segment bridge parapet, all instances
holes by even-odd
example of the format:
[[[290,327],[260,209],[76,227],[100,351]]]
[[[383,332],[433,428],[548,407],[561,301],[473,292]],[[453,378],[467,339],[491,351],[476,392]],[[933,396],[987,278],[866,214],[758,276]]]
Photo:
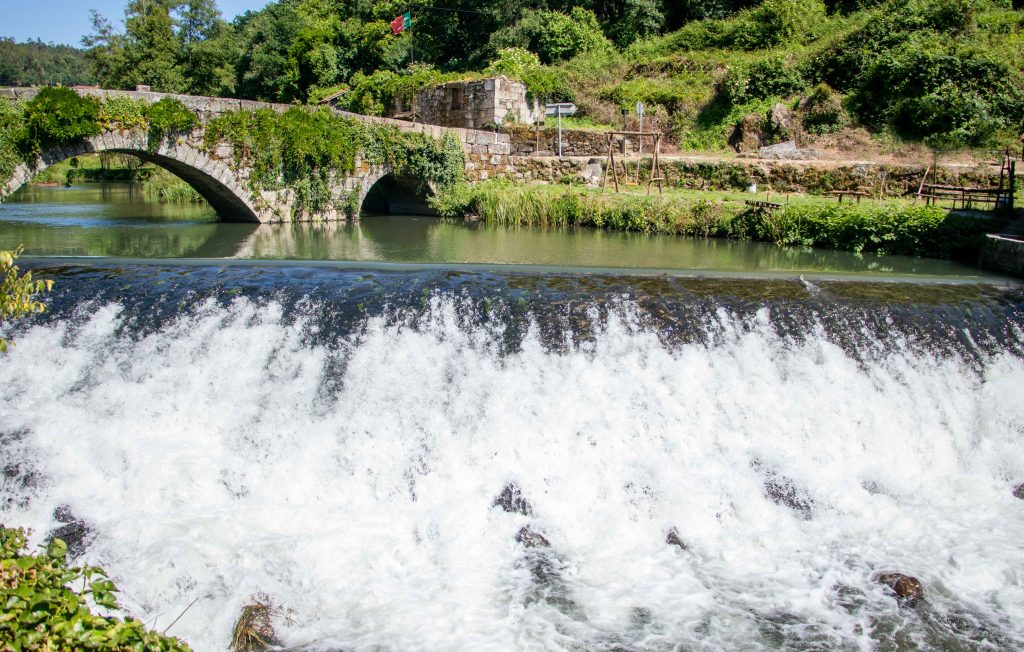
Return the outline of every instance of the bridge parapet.
[[[450,132],[456,136],[467,154],[478,154],[508,156],[511,151],[510,136],[506,134],[480,130],[446,127],[354,113],[331,108],[336,115],[371,124],[384,124],[393,126],[404,131],[421,133],[439,139]],[[197,114],[203,122],[217,115],[234,111],[268,109],[280,112],[302,105],[261,102],[257,101],[141,91],[129,91],[92,88],[74,89],[81,95],[102,99],[110,97],[127,97],[152,103],[164,98],[175,99]],[[0,87],[0,98],[30,100],[39,92],[39,88]]]

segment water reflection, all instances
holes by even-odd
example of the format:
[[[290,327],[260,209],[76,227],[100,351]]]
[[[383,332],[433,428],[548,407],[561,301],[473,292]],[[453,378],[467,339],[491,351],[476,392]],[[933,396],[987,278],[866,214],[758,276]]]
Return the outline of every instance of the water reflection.
[[[697,239],[612,232],[579,228],[559,229],[503,227],[418,216],[366,216],[358,223],[260,225],[219,222],[210,208],[148,202],[141,192],[129,184],[106,184],[68,188],[26,187],[0,208],[0,249],[24,244],[27,255],[139,257],[144,258],[213,258],[331,260],[456,264],[510,264],[567,267],[633,268],[746,272],[839,272],[902,275],[981,276],[980,270],[947,261],[893,256],[861,256],[849,253],[714,239]]]

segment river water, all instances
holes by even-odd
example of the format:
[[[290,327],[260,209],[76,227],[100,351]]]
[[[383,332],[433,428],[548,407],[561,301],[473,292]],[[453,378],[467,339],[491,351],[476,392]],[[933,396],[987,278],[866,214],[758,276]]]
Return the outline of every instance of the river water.
[[[310,261],[155,261],[157,255],[194,257],[211,239],[183,236],[195,249],[106,249],[107,260],[28,259],[28,266],[57,280],[46,314],[3,328],[17,343],[4,357],[0,413],[0,519],[34,529],[34,544],[59,527],[87,527],[76,558],[110,570],[129,612],[162,630],[195,600],[171,631],[201,650],[225,650],[241,607],[260,594],[281,608],[275,620],[282,644],[304,650],[905,650],[1010,649],[1024,647],[1024,506],[1011,492],[1023,479],[1024,292],[1018,286],[945,266],[945,282],[901,283],[810,278],[836,269],[823,252],[755,256],[787,277],[752,279],[451,264],[407,268],[314,261],[340,251],[444,251],[444,234],[483,233],[483,241],[543,237],[530,233],[426,222],[415,231],[395,218],[382,219],[411,241],[388,244],[372,221],[322,234],[293,250],[258,249],[271,258],[300,256]],[[0,206],[0,249],[16,234],[38,253],[65,255],[144,240],[96,233],[151,232],[151,242],[170,242],[160,229],[222,228],[195,215],[156,225],[124,208],[124,229],[80,214],[106,210],[83,201],[36,211],[38,221],[59,234],[30,241],[27,214],[42,204]],[[585,243],[620,242],[616,261],[596,260],[594,267],[671,267],[621,253],[627,247],[690,250],[695,244],[673,239],[547,233],[547,239],[567,238],[588,261]],[[907,572],[924,585],[924,600],[902,605],[875,578],[884,571]],[[512,483],[530,505],[506,511],[496,499]],[[885,279],[914,273],[897,260],[877,259]],[[462,243],[475,256],[500,249],[470,235]],[[43,249],[67,232],[68,250]],[[726,254],[723,268],[754,272]],[[416,244],[411,232],[439,240]]]

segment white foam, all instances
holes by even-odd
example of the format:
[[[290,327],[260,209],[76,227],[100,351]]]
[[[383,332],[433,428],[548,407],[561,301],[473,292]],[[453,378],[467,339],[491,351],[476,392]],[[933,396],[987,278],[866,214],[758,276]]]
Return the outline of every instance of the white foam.
[[[280,624],[286,642],[357,649],[454,650],[560,649],[616,641],[655,649],[679,644],[726,648],[755,647],[770,615],[812,625],[831,643],[866,648],[869,618],[897,617],[900,609],[870,578],[873,570],[898,569],[921,578],[934,604],[987,618],[1008,637],[1024,640],[1024,505],[1008,493],[1013,483],[1024,482],[1022,360],[1010,355],[995,356],[979,372],[957,358],[937,358],[898,345],[874,362],[857,362],[817,332],[800,344],[773,333],[767,313],[746,329],[722,312],[715,342],[669,348],[617,309],[593,342],[552,353],[530,334],[517,354],[500,355],[491,332],[458,326],[456,302],[434,298],[428,318],[414,328],[371,318],[359,335],[330,347],[309,345],[310,320],[285,321],[280,305],[237,300],[227,309],[210,302],[144,338],[119,335],[120,308],[104,305],[77,326],[64,322],[28,329],[5,357],[0,424],[30,433],[6,450],[46,479],[29,506],[2,513],[3,521],[35,528],[34,543],[55,525],[50,513],[65,503],[97,533],[84,559],[113,573],[129,611],[162,629],[197,596],[200,600],[171,630],[200,650],[224,650],[242,604],[262,591],[292,612],[293,624]],[[562,565],[560,585],[577,609],[530,598],[539,590],[514,533],[529,521],[551,541]],[[816,502],[810,520],[765,498],[762,479],[768,467],[786,476]],[[532,519],[490,507],[508,481],[517,482],[535,510]],[[863,591],[865,607],[853,615],[836,606],[835,584]],[[343,388],[322,392],[328,362],[344,357]],[[671,526],[691,548],[686,553],[664,543]]]

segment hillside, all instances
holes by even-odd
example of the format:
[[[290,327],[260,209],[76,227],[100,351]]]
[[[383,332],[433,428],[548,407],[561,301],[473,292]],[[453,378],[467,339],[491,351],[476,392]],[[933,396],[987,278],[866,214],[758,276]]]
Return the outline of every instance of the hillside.
[[[57,84],[68,85],[93,83],[93,76],[89,70],[84,51],[69,46],[48,44],[38,41],[28,41],[20,44],[9,38],[4,38],[0,34],[0,86],[36,86]]]
[[[650,116],[684,150],[723,150],[740,135],[736,128],[744,119],[757,120],[766,143],[797,137],[807,146],[892,150],[917,142],[941,150],[960,147],[1018,147],[1024,118],[1024,83],[1022,54],[1024,13],[999,4],[966,0],[918,0],[886,3],[844,15],[814,0],[767,0],[764,4],[720,20],[693,21],[675,32],[635,42],[622,53],[585,54],[558,67],[587,115],[600,122],[617,122],[618,108],[645,101]],[[771,118],[772,108],[780,102],[794,113],[787,125]]]
[[[282,0],[226,23],[212,0],[188,2],[129,0],[123,33],[98,16],[86,55],[97,80],[106,88],[131,88],[143,82],[157,90],[286,102],[313,102],[341,91],[340,103],[349,110],[376,115],[428,85],[453,79],[499,73],[525,81],[532,96],[545,101],[575,101],[582,110],[572,124],[607,128],[623,124],[620,112],[643,100],[647,107],[647,126],[662,130],[679,149],[720,154],[791,139],[816,150],[879,157],[909,152],[915,158],[967,148],[1018,148],[1024,123],[1024,13],[1005,0],[763,0],[690,0],[681,4],[664,0],[531,0],[500,4],[469,0],[447,9],[421,0],[405,3],[352,0]],[[393,34],[390,23],[408,9],[410,27]]]

